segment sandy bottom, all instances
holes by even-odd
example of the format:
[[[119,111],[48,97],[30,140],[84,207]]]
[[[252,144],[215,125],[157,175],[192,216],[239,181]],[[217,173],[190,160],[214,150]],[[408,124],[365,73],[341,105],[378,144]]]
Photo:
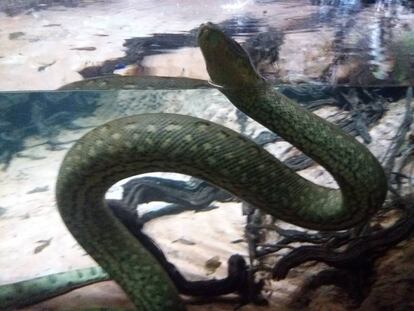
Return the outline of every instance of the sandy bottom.
[[[0,240],[0,285],[42,275],[95,265],[94,261],[83,251],[65,227],[57,211],[54,196],[54,189],[59,165],[71,143],[67,143],[62,150],[50,151],[43,145],[26,149],[13,159],[8,169],[0,172],[0,205],[5,212],[0,219],[0,236],[5,237]],[[189,280],[226,277],[227,258],[236,253],[247,256],[246,242],[232,243],[243,238],[245,221],[240,204],[234,203],[223,203],[219,208],[206,212],[184,212],[178,215],[162,217],[152,221],[145,226],[145,231],[157,241],[167,256]],[[118,286],[112,282],[103,283],[86,287],[54,299],[31,310],[71,308],[85,308],[92,305],[109,306],[124,306],[128,304],[128,300]],[[283,310],[291,295],[315,269],[304,268],[295,273],[291,273],[288,279],[278,282],[270,282],[266,284],[268,298],[272,301],[272,310]],[[404,101],[399,104],[391,105],[382,123],[371,130],[374,140],[370,146],[371,150],[381,158],[381,151],[385,150],[395,133],[396,126],[404,115]],[[315,182],[330,184],[332,179],[327,179],[323,170],[313,167],[300,173]],[[57,139],[62,142],[76,140],[88,130],[63,130]],[[191,310],[231,310],[236,304],[215,304],[213,309],[206,306],[192,306]],[[206,262],[217,255],[221,264],[213,273],[205,267]],[[121,194],[118,183],[108,193],[108,198],[119,198]],[[42,141],[38,138],[33,137],[26,140],[26,146],[33,146]],[[87,120],[92,124],[100,123],[92,117]],[[250,305],[242,310],[257,310]]]

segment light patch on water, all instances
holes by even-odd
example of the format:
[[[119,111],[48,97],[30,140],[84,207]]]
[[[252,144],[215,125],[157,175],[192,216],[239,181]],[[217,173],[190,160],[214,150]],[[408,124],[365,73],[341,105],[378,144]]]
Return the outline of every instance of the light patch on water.
[[[227,4],[221,5],[222,9],[230,11],[238,10],[242,10],[246,6],[253,3],[253,1],[251,0],[236,0],[231,3]]]

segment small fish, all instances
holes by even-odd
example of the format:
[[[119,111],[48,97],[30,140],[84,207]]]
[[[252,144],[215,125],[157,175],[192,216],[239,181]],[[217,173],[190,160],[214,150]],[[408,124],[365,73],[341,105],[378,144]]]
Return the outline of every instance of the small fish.
[[[197,244],[189,240],[183,238],[179,238],[179,239],[173,241],[172,243],[178,243],[176,242],[186,245],[193,245]]]
[[[56,62],[56,60],[52,62],[41,66],[39,66],[37,70],[40,72],[45,70],[47,68],[55,64]]]
[[[27,192],[27,194],[31,194],[41,192],[45,192],[49,190],[49,186],[45,185],[47,186],[39,187],[37,187]]]
[[[57,27],[62,25],[60,24],[45,24],[47,25],[43,25],[43,27]]]
[[[33,253],[35,254],[39,253],[45,248],[50,245],[52,238],[51,238],[47,240],[40,240],[36,242],[41,244],[39,245],[35,248]]]
[[[79,47],[77,48],[71,48],[71,50],[86,51],[92,51],[96,50],[96,47]]]
[[[246,241],[244,240],[246,239],[237,239],[232,241],[229,243],[236,244],[241,243]]]

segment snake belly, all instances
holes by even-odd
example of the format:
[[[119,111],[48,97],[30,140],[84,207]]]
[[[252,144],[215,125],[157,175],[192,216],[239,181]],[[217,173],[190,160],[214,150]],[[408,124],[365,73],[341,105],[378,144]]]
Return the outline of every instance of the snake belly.
[[[374,156],[361,144],[335,126],[300,107],[291,100],[279,93],[256,72],[247,54],[239,45],[210,22],[200,26],[198,39],[212,83],[218,85],[220,90],[235,106],[266,127],[281,136],[327,169],[339,184],[339,190],[319,186],[303,178],[285,166],[268,152],[245,137],[229,129],[202,119],[174,114],[146,114],[127,117],[108,122],[83,136],[68,152],[60,168],[56,189],[58,209],[67,227],[80,244],[125,291],[138,310],[154,311],[163,310],[185,310],[177,291],[166,273],[152,256],[133,237],[111,213],[105,205],[104,197],[108,188],[121,179],[134,175],[157,171],[182,173],[203,179],[228,191],[254,206],[263,210],[279,219],[307,228],[319,230],[338,230],[348,228],[364,221],[382,205],[387,191],[387,182],[383,169]]]

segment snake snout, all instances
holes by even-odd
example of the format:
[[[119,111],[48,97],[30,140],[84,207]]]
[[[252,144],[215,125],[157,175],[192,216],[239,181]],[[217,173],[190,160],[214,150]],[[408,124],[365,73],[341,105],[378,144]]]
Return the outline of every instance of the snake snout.
[[[214,49],[217,53],[217,50],[220,50],[223,45],[223,43],[228,44],[228,39],[224,32],[215,24],[210,22],[208,22],[200,25],[197,36],[197,42],[199,47],[203,50],[209,49],[213,51]]]
[[[200,40],[200,37],[205,36],[213,26],[214,25],[210,22],[206,22],[208,23],[202,23],[199,27],[197,35],[197,39]]]

